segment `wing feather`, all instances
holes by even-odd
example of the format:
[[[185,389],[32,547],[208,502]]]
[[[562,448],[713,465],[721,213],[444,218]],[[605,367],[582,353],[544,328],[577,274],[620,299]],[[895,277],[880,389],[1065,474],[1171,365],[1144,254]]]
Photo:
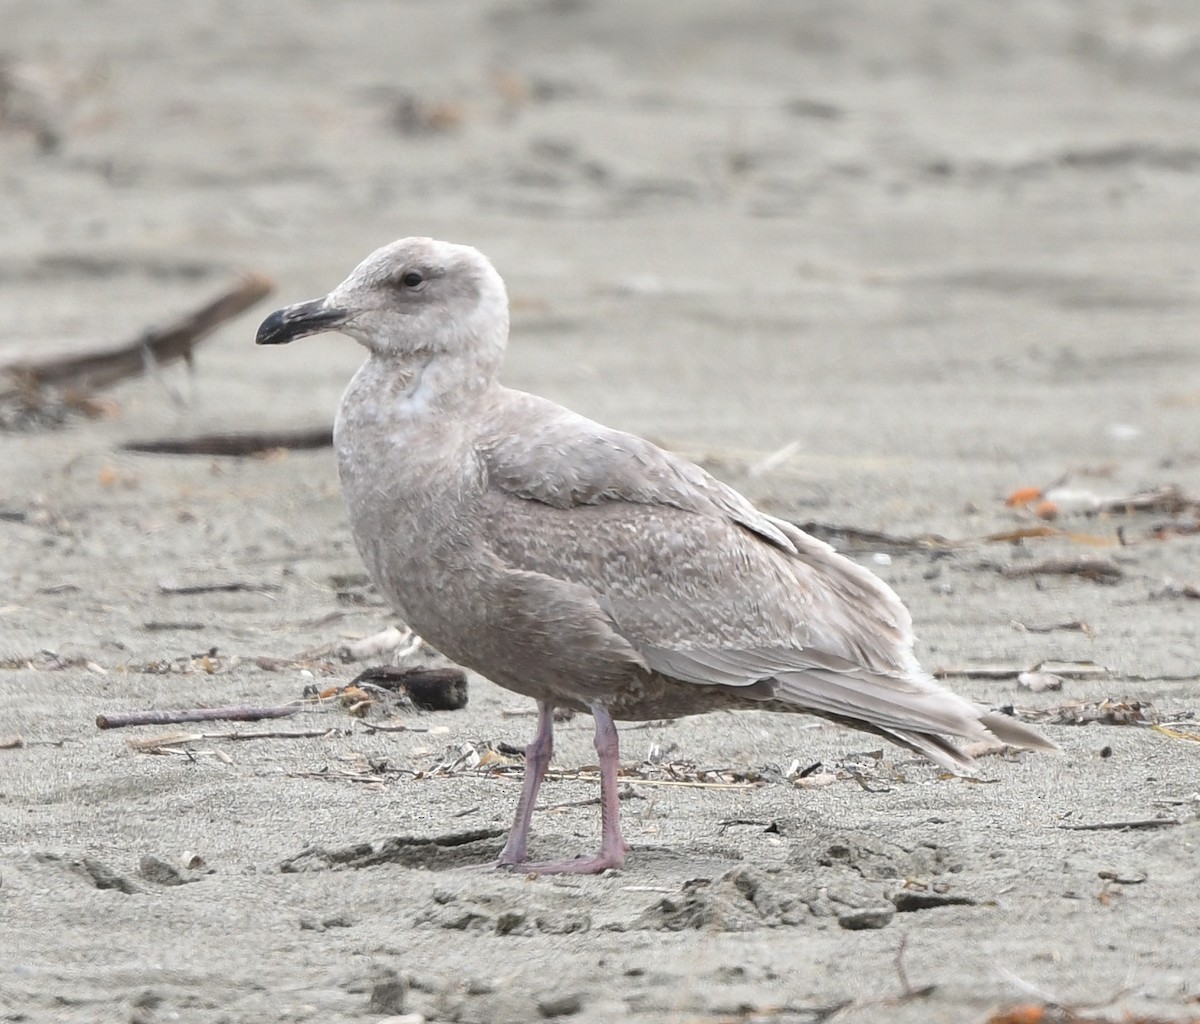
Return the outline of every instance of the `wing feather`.
[[[506,564],[587,587],[619,633],[655,673],[695,685],[738,688],[749,697],[775,702],[879,733],[948,767],[969,761],[938,733],[982,739],[992,733],[1012,743],[1054,748],[1034,731],[985,710],[941,687],[920,667],[914,655],[911,617],[896,594],[878,577],[787,522],[761,513],[747,499],[694,465],[632,435],[611,430],[529,395],[505,406],[523,421],[501,423],[479,450],[488,485],[488,543]]]

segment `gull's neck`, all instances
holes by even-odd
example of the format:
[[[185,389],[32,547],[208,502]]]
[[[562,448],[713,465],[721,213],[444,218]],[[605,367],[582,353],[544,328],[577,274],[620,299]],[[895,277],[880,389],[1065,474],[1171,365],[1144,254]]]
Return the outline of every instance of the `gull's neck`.
[[[343,412],[348,414],[354,409],[366,419],[416,426],[429,421],[465,418],[482,403],[495,384],[496,369],[480,359],[478,350],[466,353],[432,352],[427,351],[402,355],[373,352],[360,369],[345,397]]]
[[[491,387],[494,375],[478,365],[477,359],[467,360],[459,356],[442,353],[425,353],[405,363],[398,377],[401,403],[419,414],[423,409],[435,412],[448,412],[472,401]]]

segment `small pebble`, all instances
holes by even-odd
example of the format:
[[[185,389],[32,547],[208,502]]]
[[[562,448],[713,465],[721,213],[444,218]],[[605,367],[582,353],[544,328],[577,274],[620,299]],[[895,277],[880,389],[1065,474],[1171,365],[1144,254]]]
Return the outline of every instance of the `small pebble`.
[[[151,855],[146,855],[139,860],[138,874],[145,880],[164,886],[178,886],[184,884],[186,880],[178,868],[166,861]]]
[[[152,1010],[158,1007],[164,1001],[164,997],[159,993],[152,989],[145,989],[133,998],[131,1004],[134,1008],[141,1009]]]
[[[555,994],[540,997],[537,1002],[537,1010],[543,1018],[550,1018],[575,1015],[580,1012],[584,1003],[580,994],[572,992],[573,993]]]
[[[127,894],[132,894],[138,891],[135,885],[128,879],[116,872],[105,864],[97,859],[85,856],[80,863],[84,871],[92,881],[96,888],[102,890],[115,889]]]
[[[501,912],[496,919],[495,928],[497,934],[503,935],[512,934],[526,925],[527,915],[525,911],[517,909],[512,909]]]
[[[395,971],[389,968],[380,967],[373,970],[371,994],[367,1008],[367,1013],[381,1013],[395,1015],[403,1014],[407,995],[407,984]]]
[[[892,906],[877,907],[857,909],[838,916],[838,923],[843,929],[852,930],[862,930],[881,929],[890,923],[896,911]]]

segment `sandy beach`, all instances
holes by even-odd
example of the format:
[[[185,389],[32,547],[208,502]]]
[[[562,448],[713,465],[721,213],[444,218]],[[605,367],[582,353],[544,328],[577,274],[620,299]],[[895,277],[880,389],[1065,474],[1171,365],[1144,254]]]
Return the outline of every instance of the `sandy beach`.
[[[176,363],[89,396],[85,413],[42,395],[65,423],[30,422],[8,379],[0,458],[0,1019],[26,1022],[570,1021],[657,1024],[1200,1019],[1200,695],[1200,121],[1200,13],[1192,3],[659,3],[535,0],[164,7],[51,1],[6,9],[0,56],[0,364],[130,341],[195,309],[251,272],[269,276],[275,291]],[[275,307],[325,294],[376,246],[416,233],[468,243],[488,254],[509,285],[513,326],[505,381],[690,456],[775,514],[806,525],[890,582],[914,614],[920,659],[960,694],[1019,714],[1062,745],[1064,756],[985,752],[975,778],[954,777],[876,739],[799,716],[731,713],[621,727],[627,867],[597,878],[540,878],[488,871],[512,816],[534,705],[473,675],[465,710],[354,715],[338,700],[286,719],[98,730],[95,717],[124,711],[288,702],[348,683],[372,661],[342,661],[338,648],[396,624],[353,550],[329,447],[239,458],[135,453],[122,445],[212,433],[323,430],[363,353],[340,336],[256,349],[256,324]],[[563,858],[594,849],[600,828],[590,719],[564,721],[532,837],[535,857]],[[1032,690],[1017,677],[1044,664],[1060,688]]]

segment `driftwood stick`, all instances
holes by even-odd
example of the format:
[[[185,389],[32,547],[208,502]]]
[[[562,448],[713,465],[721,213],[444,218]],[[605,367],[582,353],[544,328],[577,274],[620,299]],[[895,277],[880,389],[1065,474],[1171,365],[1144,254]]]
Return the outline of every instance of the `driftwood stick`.
[[[858,551],[862,550],[892,552],[917,551],[925,550],[932,551],[947,550],[964,545],[964,541],[957,541],[932,533],[905,536],[897,535],[846,525],[832,524],[810,520],[793,524],[812,536],[833,544],[843,550]]]
[[[176,596],[189,596],[213,593],[232,592],[266,592],[277,591],[282,588],[279,584],[268,582],[255,582],[243,580],[219,580],[208,582],[182,583],[169,579],[160,581],[159,588],[161,594]]]
[[[266,431],[208,434],[176,439],[169,438],[127,442],[121,445],[122,450],[155,454],[244,457],[282,449],[293,450],[309,450],[332,446],[332,427],[322,427],[289,431]]]
[[[150,328],[132,342],[79,355],[67,355],[38,360],[23,360],[0,365],[0,373],[6,372],[33,389],[48,386],[87,392],[105,388],[124,379],[144,373],[150,360],[162,365],[181,359],[190,360],[194,346],[214,329],[259,301],[273,290],[273,282],[263,274],[246,275],[240,282],[205,305],[164,328]]]
[[[283,739],[320,738],[349,732],[349,730],[341,730],[330,727],[326,729],[282,731],[275,730],[248,732],[203,733],[202,737],[207,740],[222,740],[235,741],[265,739]]]
[[[302,705],[268,706],[241,705],[199,709],[183,709],[179,710],[118,712],[96,716],[96,726],[101,729],[108,729],[147,725],[165,725],[219,720],[242,721],[254,721],[292,716],[302,709]]]
[[[1096,558],[1050,558],[1032,564],[1003,567],[999,570],[1005,578],[1014,579],[1045,574],[1054,575],[1078,575],[1102,583],[1114,583],[1124,575],[1123,570],[1110,559]]]

